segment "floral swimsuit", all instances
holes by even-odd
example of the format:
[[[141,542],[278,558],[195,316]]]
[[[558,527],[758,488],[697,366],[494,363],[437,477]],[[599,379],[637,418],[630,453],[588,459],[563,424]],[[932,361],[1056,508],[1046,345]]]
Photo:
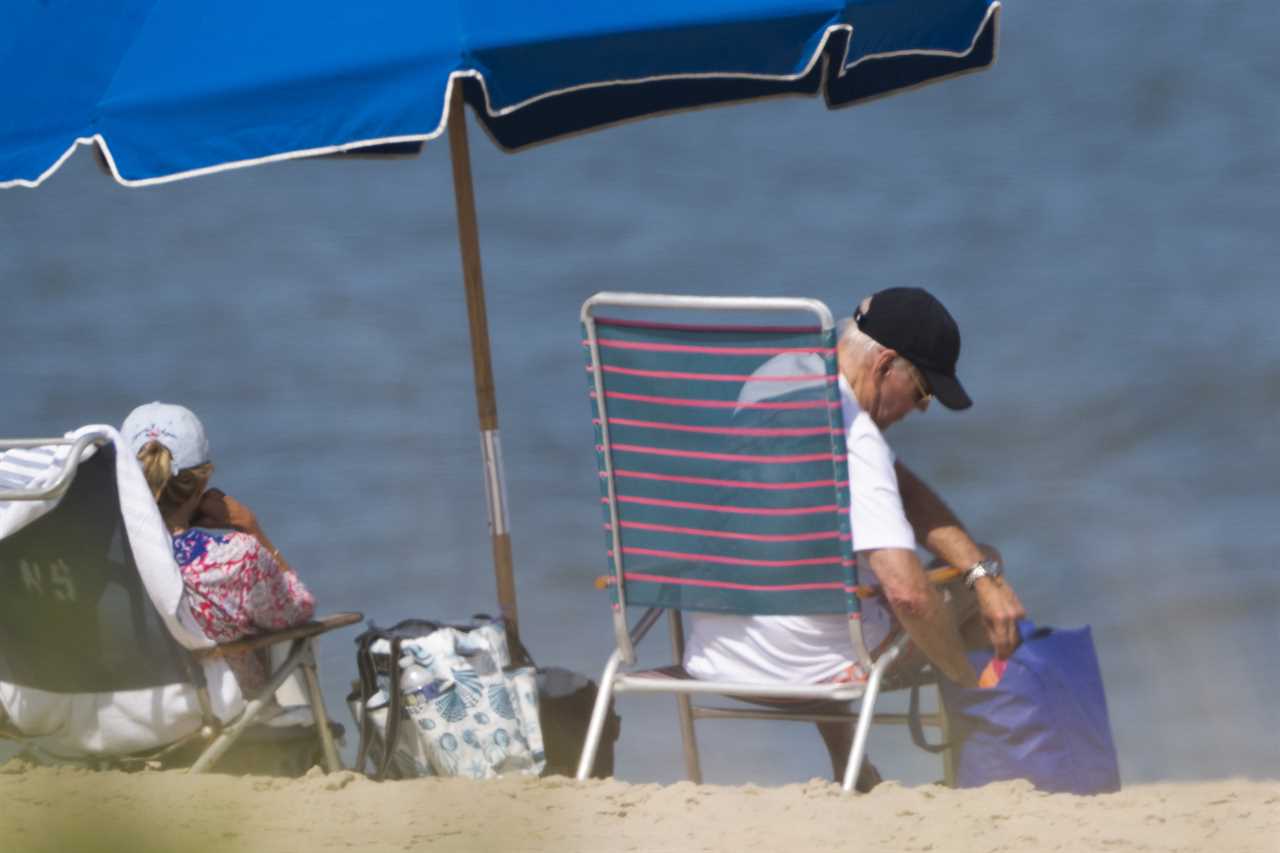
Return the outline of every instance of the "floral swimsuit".
[[[255,537],[239,531],[191,528],[173,536],[173,548],[187,590],[190,609],[197,622],[209,638],[220,643],[267,631],[281,630],[308,621],[314,612],[314,598],[293,572],[285,572]],[[266,671],[263,663],[253,652],[228,657],[227,661],[247,698],[266,684]]]

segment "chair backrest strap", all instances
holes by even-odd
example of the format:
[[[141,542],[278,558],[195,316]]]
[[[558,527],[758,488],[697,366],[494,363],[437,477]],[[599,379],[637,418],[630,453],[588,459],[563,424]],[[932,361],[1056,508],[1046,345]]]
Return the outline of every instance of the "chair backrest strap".
[[[618,604],[738,613],[857,613],[856,578],[848,518],[848,480],[836,358],[836,332],[829,320],[803,325],[762,325],[758,322],[691,324],[602,318],[584,309],[584,329],[606,544]],[[807,310],[813,303],[797,300],[789,310]],[[726,300],[713,307],[732,312],[737,306]]]

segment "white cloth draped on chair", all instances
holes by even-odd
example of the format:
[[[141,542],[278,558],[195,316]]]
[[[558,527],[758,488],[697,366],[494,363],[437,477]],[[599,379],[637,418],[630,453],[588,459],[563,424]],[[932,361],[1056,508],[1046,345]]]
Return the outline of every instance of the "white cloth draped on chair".
[[[0,703],[15,726],[27,736],[40,737],[40,745],[52,753],[71,757],[148,750],[177,740],[197,730],[202,720],[196,691],[188,684],[101,693],[58,693],[0,681]],[[180,645],[196,651],[216,645],[200,629],[188,611],[183,583],[168,534],[141,470],[118,431],[109,425],[90,425],[66,434],[68,441],[93,436],[116,445],[115,477],[124,527],[143,586],[168,631]],[[74,444],[9,449],[0,455],[0,490],[38,490],[54,484]],[[212,712],[224,722],[235,717],[246,705],[232,672],[220,657],[203,662]],[[63,496],[43,500],[0,501],[0,540],[11,536],[56,508]],[[82,462],[99,450],[94,443],[83,449]]]

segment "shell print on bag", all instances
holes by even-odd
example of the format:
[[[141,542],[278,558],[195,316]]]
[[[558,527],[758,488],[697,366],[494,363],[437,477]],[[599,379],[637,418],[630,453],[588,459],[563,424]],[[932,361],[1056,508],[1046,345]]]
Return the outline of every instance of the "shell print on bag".
[[[457,689],[449,689],[435,700],[435,708],[442,718],[451,723],[460,721],[467,716],[467,707]]]
[[[484,747],[483,752],[490,765],[496,768],[504,768],[510,754],[509,746],[512,740],[504,729],[500,728],[492,733],[492,743]]]
[[[489,703],[495,714],[506,720],[515,720],[515,713],[508,688],[504,684],[489,685],[488,694]]]
[[[483,686],[481,677],[474,669],[468,668],[453,669],[453,675],[461,700],[467,708],[475,707],[480,701],[483,694]]]
[[[445,732],[438,742],[441,748],[432,756],[440,766],[436,768],[443,776],[457,775],[459,764],[459,758],[457,754],[458,742],[454,735]]]

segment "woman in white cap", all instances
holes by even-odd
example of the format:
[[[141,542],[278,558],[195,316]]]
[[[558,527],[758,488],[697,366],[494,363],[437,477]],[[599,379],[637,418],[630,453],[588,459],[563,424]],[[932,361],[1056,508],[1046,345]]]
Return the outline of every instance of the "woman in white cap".
[[[280,630],[309,620],[314,612],[314,599],[263,531],[251,509],[219,490],[207,488],[213,466],[204,427],[191,411],[181,406],[154,402],[136,408],[125,420],[120,432],[137,457],[171,535],[193,616],[210,639],[223,643],[265,630]],[[265,665],[253,654],[227,658],[244,694],[251,695],[265,684]]]

